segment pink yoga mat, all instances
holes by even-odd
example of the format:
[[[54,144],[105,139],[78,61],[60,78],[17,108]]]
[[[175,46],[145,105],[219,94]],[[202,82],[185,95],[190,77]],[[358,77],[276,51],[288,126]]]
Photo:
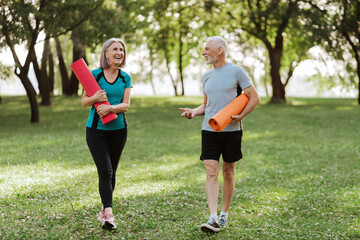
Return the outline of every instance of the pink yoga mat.
[[[83,58],[80,59],[71,64],[71,67],[77,78],[83,87],[88,96],[92,96],[99,90],[101,90],[97,82],[91,73],[88,67]],[[109,114],[102,118],[101,119],[102,123],[105,124],[117,118],[117,115],[114,113],[109,113]],[[99,102],[94,104],[95,108],[102,104],[110,105],[111,104],[107,101],[103,101],[105,102]]]

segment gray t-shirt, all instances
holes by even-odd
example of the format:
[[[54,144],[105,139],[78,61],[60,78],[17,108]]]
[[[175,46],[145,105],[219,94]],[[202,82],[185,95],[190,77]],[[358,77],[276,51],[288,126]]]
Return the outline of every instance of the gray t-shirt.
[[[203,78],[203,94],[207,94],[207,102],[205,110],[205,115],[203,125],[201,129],[214,132],[214,130],[210,127],[208,123],[209,119],[222,109],[233,100],[237,97],[237,87],[239,86],[243,89],[250,87],[252,84],[249,78],[243,69],[240,67],[231,63],[228,63],[223,66],[219,68],[214,69],[214,68],[204,73]],[[236,131],[240,130],[240,122],[238,122],[233,124],[229,124],[222,132],[227,132]]]

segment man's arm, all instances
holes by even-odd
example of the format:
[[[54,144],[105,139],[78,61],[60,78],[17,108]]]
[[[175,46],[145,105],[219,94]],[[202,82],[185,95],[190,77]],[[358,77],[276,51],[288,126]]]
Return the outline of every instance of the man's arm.
[[[181,115],[181,117],[185,117],[189,119],[191,119],[195,117],[196,116],[204,115],[205,111],[205,109],[207,101],[207,96],[205,93],[204,98],[204,103],[198,107],[194,109],[184,108],[179,108],[180,111],[184,111],[183,112]]]
[[[240,121],[248,114],[259,104],[260,100],[260,99],[256,90],[253,86],[247,87],[249,88],[244,89],[244,93],[249,97],[249,101],[245,108],[243,110],[239,115],[233,115],[232,117],[233,119],[231,123],[234,123]]]

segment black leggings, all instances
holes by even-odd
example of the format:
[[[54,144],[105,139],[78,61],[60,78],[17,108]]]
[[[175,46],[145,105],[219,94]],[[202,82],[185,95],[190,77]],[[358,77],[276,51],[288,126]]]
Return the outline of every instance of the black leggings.
[[[97,168],[99,179],[99,189],[100,195],[102,202],[104,208],[112,207],[112,201],[113,191],[115,187],[116,177],[116,172],[120,158],[126,142],[127,136],[127,128],[112,131],[100,130],[90,128],[86,128],[86,140],[91,153]]]

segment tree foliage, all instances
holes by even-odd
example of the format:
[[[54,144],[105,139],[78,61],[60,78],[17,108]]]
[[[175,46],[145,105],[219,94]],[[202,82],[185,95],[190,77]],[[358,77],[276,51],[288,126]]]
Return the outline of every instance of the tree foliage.
[[[241,51],[256,58],[258,48],[265,48],[269,64],[264,64],[265,74],[262,79],[271,78],[272,92],[272,101],[285,102],[285,88],[290,80],[295,69],[301,61],[310,58],[309,49],[316,45],[321,45],[333,58],[345,61],[348,74],[336,78],[330,77],[329,85],[340,84],[356,84],[356,76],[360,79],[359,37],[360,11],[359,1],[341,0],[249,0],[245,1],[233,0],[229,1],[211,0],[135,0],[75,0],[71,1],[53,0],[19,1],[1,0],[0,37],[0,48],[8,46],[11,50],[15,63],[14,71],[21,80],[28,94],[32,108],[32,112],[36,112],[36,92],[27,77],[30,65],[34,67],[40,86],[44,83],[43,78],[48,78],[44,69],[51,69],[46,65],[51,63],[51,51],[48,47],[55,46],[48,39],[55,39],[58,56],[58,65],[62,68],[63,89],[70,84],[74,89],[69,91],[69,95],[77,93],[78,82],[74,76],[68,77],[68,63],[61,59],[70,58],[66,56],[60,56],[63,50],[61,36],[72,39],[72,61],[82,57],[86,58],[86,49],[93,51],[106,40],[112,37],[122,37],[127,43],[129,51],[146,46],[147,52],[141,62],[143,69],[139,77],[152,79],[152,71],[160,66],[164,66],[172,81],[175,95],[185,95],[184,82],[187,67],[194,64],[200,58],[201,46],[208,36],[221,35],[228,39],[235,35],[237,43],[243,45]],[[34,46],[38,41],[38,36],[43,30],[46,35],[43,58],[39,66]],[[26,44],[28,51],[25,62],[21,62],[15,50],[16,44]],[[250,74],[254,73],[254,67],[245,66]],[[45,93],[47,88],[42,88],[41,93]],[[265,61],[261,57],[260,62]],[[266,86],[266,80],[262,84]]]
[[[349,81],[354,87],[356,84],[356,77],[358,80],[357,84],[358,86],[358,102],[360,106],[360,1],[340,0],[329,0],[321,6],[318,2],[316,6],[319,11],[321,11],[326,22],[324,26],[329,33],[327,37],[322,39],[321,46],[334,58],[343,61],[346,66],[346,77],[339,75],[332,79],[338,79],[340,83],[346,86]]]
[[[25,89],[28,96],[31,108],[31,118],[30,122],[39,122],[39,113],[35,90],[30,81],[28,75],[30,64],[36,66],[37,62],[35,48],[40,32],[47,28],[49,36],[60,35],[69,31],[78,25],[89,17],[91,12],[98,7],[98,0],[93,0],[83,1],[79,0],[69,1],[53,0],[21,1],[1,0],[0,19],[0,47],[8,46],[14,58],[15,66],[14,71],[21,81]],[[15,46],[22,43],[26,45],[28,50],[25,62],[21,64],[18,54],[15,50]],[[71,15],[72,12],[79,12],[80,14],[76,16]]]
[[[290,79],[295,68],[299,62],[307,58],[307,51],[313,46],[319,36],[323,36],[323,33],[319,34],[315,33],[312,24],[305,24],[306,20],[316,22],[319,18],[319,13],[306,5],[303,1],[295,0],[288,0],[284,1],[276,0],[268,0],[264,1],[256,0],[250,0],[248,1],[231,1],[225,8],[232,21],[230,30],[242,29],[250,36],[262,42],[268,52],[270,67],[270,73],[272,81],[272,88],[273,92],[272,97],[272,102],[285,102],[285,87]]]
[[[185,69],[194,60],[200,58],[199,49],[199,43],[204,42],[208,32],[218,32],[219,27],[212,18],[212,8],[211,1],[192,1],[170,0],[160,0],[158,1],[147,1],[143,8],[141,14],[137,16],[143,19],[147,24],[136,33],[142,37],[142,43],[146,44],[149,50],[149,59],[156,61],[159,65],[164,62],[169,76],[171,80],[175,95],[185,95],[184,85]],[[209,28],[211,20],[213,20],[214,25],[213,28]],[[177,90],[180,83],[181,91]],[[175,65],[176,73],[173,71]]]

